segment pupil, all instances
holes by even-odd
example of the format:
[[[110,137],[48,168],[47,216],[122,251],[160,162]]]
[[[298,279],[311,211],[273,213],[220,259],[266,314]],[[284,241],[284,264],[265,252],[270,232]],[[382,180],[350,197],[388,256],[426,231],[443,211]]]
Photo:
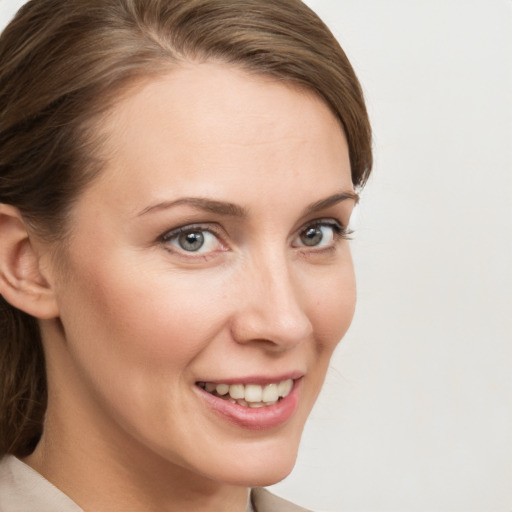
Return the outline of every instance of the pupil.
[[[307,246],[313,246],[317,245],[322,241],[323,235],[321,229],[317,227],[311,227],[304,232],[301,236],[301,241]]]
[[[200,232],[187,232],[180,235],[179,239],[179,243],[182,248],[187,251],[197,251],[203,246],[204,242],[204,235]]]

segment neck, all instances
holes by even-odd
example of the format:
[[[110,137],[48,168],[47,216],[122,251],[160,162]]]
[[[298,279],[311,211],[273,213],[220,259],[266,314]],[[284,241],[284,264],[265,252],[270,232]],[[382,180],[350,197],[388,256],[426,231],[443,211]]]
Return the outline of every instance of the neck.
[[[142,456],[126,448],[121,454],[115,446],[102,450],[79,447],[76,442],[74,447],[62,442],[63,438],[47,430],[35,451],[24,461],[77,503],[85,512],[125,512],[129,511],[160,512],[209,512],[219,510],[226,512],[245,512],[248,496],[248,488],[219,483],[157,457]]]

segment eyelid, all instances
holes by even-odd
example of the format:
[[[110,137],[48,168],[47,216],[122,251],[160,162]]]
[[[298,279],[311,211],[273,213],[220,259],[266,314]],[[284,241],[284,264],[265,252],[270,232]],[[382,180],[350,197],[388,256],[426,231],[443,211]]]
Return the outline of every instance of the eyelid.
[[[221,229],[212,228],[212,223],[192,223],[190,224],[182,225],[178,227],[168,230],[158,238],[162,241],[167,241],[172,238],[183,233],[196,230],[210,232],[216,236],[220,236],[219,232],[217,232]]]

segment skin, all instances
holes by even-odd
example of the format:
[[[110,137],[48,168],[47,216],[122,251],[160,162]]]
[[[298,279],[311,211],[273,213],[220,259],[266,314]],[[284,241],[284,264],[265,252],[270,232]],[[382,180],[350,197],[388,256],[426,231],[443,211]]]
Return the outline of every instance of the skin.
[[[72,236],[64,253],[64,270],[49,258],[42,267],[57,304],[58,315],[41,321],[48,367],[49,403],[43,439],[27,461],[87,511],[167,510],[244,511],[248,487],[274,483],[285,477],[293,468],[304,423],[320,390],[333,351],[351,323],[355,302],[355,282],[348,241],[333,234],[332,222],[347,226],[356,199],[349,197],[308,213],[308,206],[340,193],[353,193],[347,144],[341,127],[327,106],[316,95],[216,63],[185,64],[167,75],[141,85],[121,101],[100,127],[108,136],[106,148],[109,159],[101,176],[78,198],[70,218]],[[198,392],[197,381],[222,382],[254,376],[279,376],[293,372],[301,375],[297,409],[285,423],[270,429],[250,430],[231,423],[213,413]],[[164,234],[190,224],[214,231],[201,251],[193,253],[180,248],[177,238]],[[167,204],[190,196],[236,205],[224,212],[207,211],[196,204]],[[303,246],[300,234],[320,220],[323,238],[319,246]]]

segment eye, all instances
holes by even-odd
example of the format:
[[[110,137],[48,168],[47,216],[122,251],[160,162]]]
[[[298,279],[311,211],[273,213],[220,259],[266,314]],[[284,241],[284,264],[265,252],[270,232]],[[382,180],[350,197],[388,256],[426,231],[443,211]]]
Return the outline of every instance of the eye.
[[[299,232],[298,237],[295,239],[294,246],[320,248],[332,246],[337,238],[344,238],[346,233],[343,227],[335,221],[318,222],[307,226]]]
[[[209,230],[202,227],[189,226],[174,230],[164,235],[162,239],[164,243],[182,252],[201,254],[212,252],[216,250],[222,250],[223,246],[217,236]]]

